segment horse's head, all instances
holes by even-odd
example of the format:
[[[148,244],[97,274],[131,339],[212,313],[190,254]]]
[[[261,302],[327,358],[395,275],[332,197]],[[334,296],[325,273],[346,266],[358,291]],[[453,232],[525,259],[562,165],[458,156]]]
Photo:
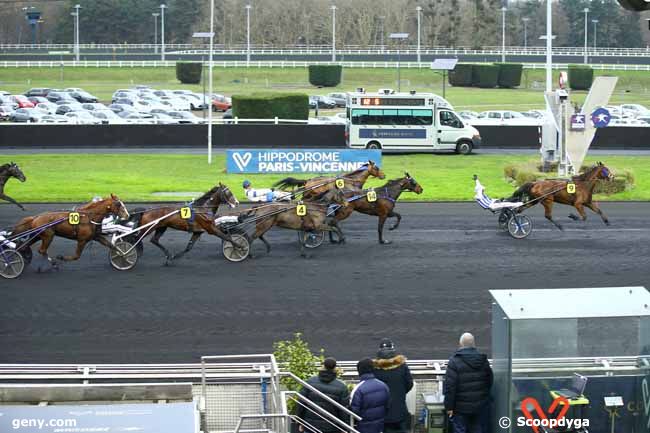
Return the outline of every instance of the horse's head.
[[[385,174],[384,173],[373,161],[369,160],[367,164],[366,164],[369,175],[380,179],[384,179],[385,178]]]
[[[342,189],[330,189],[322,196],[321,200],[328,203],[335,203],[343,207],[347,207],[349,204]]]
[[[111,197],[102,201],[106,203],[107,214],[114,214],[118,216],[123,219],[129,219],[130,215],[126,207],[122,201],[115,195],[111,193]]]
[[[613,180],[614,176],[614,175],[611,170],[607,167],[601,162],[598,162],[596,166],[596,170],[595,175],[597,179],[607,180],[609,181]]]
[[[411,177],[409,173],[405,172],[405,177],[403,178],[402,189],[402,190],[406,190],[414,192],[420,195],[423,191],[423,189],[419,183],[412,177]]]
[[[8,169],[8,173],[13,177],[17,179],[21,182],[25,182],[26,181],[26,177],[19,167],[15,162],[11,162],[9,165]]]
[[[225,185],[220,182],[218,187],[213,197],[215,198],[212,200],[218,203],[225,203],[231,208],[235,208],[239,203],[238,199],[234,196],[231,190]]]

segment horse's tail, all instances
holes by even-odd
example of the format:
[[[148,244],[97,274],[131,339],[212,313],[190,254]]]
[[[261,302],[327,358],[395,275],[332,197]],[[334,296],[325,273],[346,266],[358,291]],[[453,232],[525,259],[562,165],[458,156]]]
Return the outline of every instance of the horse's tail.
[[[307,180],[298,179],[291,177],[287,177],[273,184],[273,186],[280,189],[284,189],[290,187],[302,187],[306,185],[307,181]]]
[[[527,197],[530,195],[530,191],[532,187],[534,184],[533,182],[528,182],[523,185],[514,192],[512,196],[507,200],[510,201],[520,201],[524,202],[527,201]]]
[[[19,234],[28,230],[32,228],[32,223],[35,217],[34,216],[30,216],[22,219],[18,222],[16,226],[14,226],[11,232],[13,236],[14,235]]]

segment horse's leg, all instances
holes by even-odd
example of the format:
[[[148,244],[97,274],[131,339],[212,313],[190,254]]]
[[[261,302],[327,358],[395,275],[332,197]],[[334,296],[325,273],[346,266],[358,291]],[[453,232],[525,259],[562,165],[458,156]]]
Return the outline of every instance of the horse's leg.
[[[608,226],[610,225],[608,218],[606,216],[596,203],[591,202],[589,203],[585,203],[584,205],[599,215],[604,223]]]
[[[23,205],[22,205],[12,198],[7,195],[3,193],[0,193],[0,199],[3,199],[14,204],[24,211],[26,210]]]
[[[584,222],[587,218],[584,208],[583,204],[578,202],[577,201],[574,205],[579,214],[579,216],[578,216],[574,214],[570,214],[569,217],[570,218],[576,221],[581,220]]]
[[[259,238],[264,244],[265,245],[267,254],[269,254],[271,250],[271,246],[269,242],[264,238],[264,235],[260,235]]]
[[[193,232],[191,237],[189,241],[184,250],[176,254],[172,254],[172,256],[169,260],[174,260],[182,257],[183,256],[192,249],[197,240],[199,239],[203,232],[204,231],[200,231],[198,232]]]
[[[37,237],[32,241],[30,241],[30,244],[36,243],[39,238],[41,240],[41,244],[38,250],[39,253],[48,265],[49,266],[58,269],[58,265],[55,261],[50,259],[47,252],[54,238],[54,233],[51,229],[45,231],[38,237]],[[41,272],[47,270],[47,268],[43,268],[39,265],[37,268],[37,272]]]
[[[80,258],[85,247],[88,242],[88,240],[84,240],[80,239],[77,242],[77,247],[74,255],[72,256],[65,256],[61,255],[57,256],[57,259],[65,261],[75,261],[79,259]]]
[[[172,257],[169,251],[163,246],[159,243],[159,241],[162,236],[165,232],[167,228],[167,227],[162,226],[164,227],[159,227],[156,229],[154,234],[150,240],[150,242],[162,250],[165,255],[167,260],[166,265],[172,258]]]
[[[378,231],[379,243],[382,244],[386,245],[391,243],[390,241],[386,240],[383,239],[383,229],[387,216],[383,214],[379,214],[381,215],[378,215],[379,220],[378,223]]]
[[[397,229],[399,226],[402,218],[400,214],[396,212],[392,211],[388,214],[388,217],[395,217],[397,218],[397,222],[392,226],[388,229],[391,230],[391,231]]]
[[[563,230],[563,228],[560,224],[553,220],[552,215],[553,200],[545,200],[541,203],[544,207],[545,211],[545,218],[555,225],[558,229]]]

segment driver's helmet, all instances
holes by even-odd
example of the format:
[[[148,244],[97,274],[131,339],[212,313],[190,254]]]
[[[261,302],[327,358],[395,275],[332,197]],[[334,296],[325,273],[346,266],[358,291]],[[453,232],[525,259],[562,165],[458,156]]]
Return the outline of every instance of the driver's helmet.
[[[249,188],[251,186],[251,182],[248,180],[244,180],[242,185],[244,189]]]

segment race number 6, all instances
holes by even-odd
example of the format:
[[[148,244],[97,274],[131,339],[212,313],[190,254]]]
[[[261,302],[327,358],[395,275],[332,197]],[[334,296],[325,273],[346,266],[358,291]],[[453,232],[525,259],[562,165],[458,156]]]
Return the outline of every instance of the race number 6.
[[[190,219],[192,215],[192,211],[191,208],[187,207],[182,207],[180,210],[180,217],[183,219]]]
[[[342,179],[336,179],[335,184],[336,188],[340,189],[344,188],[345,184],[344,180]]]
[[[71,225],[79,225],[80,221],[80,214],[76,212],[70,212],[68,216],[68,223]]]

